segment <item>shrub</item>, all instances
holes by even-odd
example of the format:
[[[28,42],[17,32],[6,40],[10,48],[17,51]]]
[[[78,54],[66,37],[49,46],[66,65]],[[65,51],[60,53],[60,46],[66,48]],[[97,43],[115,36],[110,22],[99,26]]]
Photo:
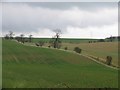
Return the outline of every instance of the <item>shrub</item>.
[[[43,46],[45,42],[43,41],[39,41],[39,46],[43,47],[41,46]]]
[[[52,46],[49,45],[48,47],[50,48]]]
[[[107,56],[106,59],[106,63],[107,65],[111,65],[112,59],[112,57],[111,56]]]
[[[95,58],[99,61],[99,57]]]
[[[78,48],[80,47],[75,47],[74,50],[75,52],[80,53],[81,53],[82,49]]]
[[[66,47],[63,49],[68,50],[68,48]]]
[[[36,46],[41,46],[37,43],[35,43]]]

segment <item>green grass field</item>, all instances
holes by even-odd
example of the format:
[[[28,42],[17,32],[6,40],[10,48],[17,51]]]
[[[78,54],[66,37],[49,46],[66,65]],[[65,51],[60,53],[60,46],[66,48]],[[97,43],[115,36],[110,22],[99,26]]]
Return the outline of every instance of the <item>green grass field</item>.
[[[68,88],[66,87],[73,88],[78,88],[76,87],[83,88],[103,88],[107,87],[112,88],[117,88],[118,86],[118,71],[107,67],[103,65],[97,63],[89,59],[82,56],[76,54],[58,50],[55,49],[41,48],[30,46],[26,46],[18,43],[14,41],[5,40],[4,39],[2,44],[3,46],[2,58],[3,57],[2,65],[3,71],[3,88]]]
[[[2,38],[0,38],[0,90],[2,87]]]
[[[74,50],[75,47],[78,47],[82,49],[82,54],[87,54],[92,55],[96,57],[103,58],[105,60],[106,60],[106,56],[112,56],[112,64],[116,66],[118,66],[118,53],[119,55],[118,50],[118,42],[99,42],[95,43],[78,43],[80,44],[72,43],[73,44],[69,43],[62,43],[62,47],[61,48],[65,49],[63,48],[68,47],[68,50]]]
[[[118,43],[120,43],[120,42],[119,42],[116,40],[115,40],[112,42],[102,42],[90,43],[87,42],[91,41],[96,41],[99,39],[68,39],[62,38],[61,41],[62,41],[62,45],[61,47],[63,50],[66,46],[68,49],[68,50],[72,50],[73,51],[75,47],[78,47],[82,49],[82,54],[86,54],[100,58],[105,62],[106,61],[106,57],[108,56],[112,56],[112,65],[118,67],[119,67],[118,62],[118,55],[119,57],[118,53],[119,55],[118,50]],[[49,43],[48,43],[50,40],[50,38],[34,38],[32,39],[33,43],[28,43],[26,44],[28,45],[35,45],[34,43],[40,41],[44,41],[46,42],[44,46],[47,47],[49,46]]]
[[[70,39],[66,38],[61,38],[60,40],[64,43],[88,43],[90,41],[97,41],[99,39],[78,39],[68,38]],[[47,43],[50,43],[48,42],[52,39],[50,38],[34,38],[33,37],[32,42],[36,43],[35,42],[43,41]]]

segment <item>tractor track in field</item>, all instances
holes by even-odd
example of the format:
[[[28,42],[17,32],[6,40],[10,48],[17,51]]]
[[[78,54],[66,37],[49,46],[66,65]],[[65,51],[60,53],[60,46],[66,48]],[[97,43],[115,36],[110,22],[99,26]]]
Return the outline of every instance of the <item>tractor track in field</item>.
[[[59,50],[72,53],[85,57],[95,62],[107,67],[117,70],[119,70],[119,68],[108,65],[95,59],[91,57],[89,56],[91,55],[85,54],[81,54],[77,53],[74,51],[61,49],[50,48],[48,47],[43,46],[40,48],[45,48],[50,49]],[[37,47],[39,46],[33,45],[29,45],[21,43],[16,41],[18,43],[22,44],[26,46],[30,46]]]

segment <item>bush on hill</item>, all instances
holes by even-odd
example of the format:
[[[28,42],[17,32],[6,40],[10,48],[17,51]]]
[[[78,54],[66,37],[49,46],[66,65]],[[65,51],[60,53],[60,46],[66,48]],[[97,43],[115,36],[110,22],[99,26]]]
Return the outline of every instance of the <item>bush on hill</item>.
[[[111,65],[112,59],[112,57],[111,56],[107,56],[106,59],[106,63],[107,65]]]
[[[74,50],[75,52],[80,53],[81,53],[82,49],[78,48],[80,47],[75,47]]]

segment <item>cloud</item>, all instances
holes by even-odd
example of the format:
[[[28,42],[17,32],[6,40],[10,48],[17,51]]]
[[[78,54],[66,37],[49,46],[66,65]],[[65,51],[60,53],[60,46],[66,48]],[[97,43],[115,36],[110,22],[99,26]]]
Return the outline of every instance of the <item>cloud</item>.
[[[0,2],[0,36],[2,36],[2,4]]]
[[[81,31],[79,32],[90,32],[91,28],[95,31],[93,32],[97,34],[98,30],[107,34],[109,33],[105,30],[105,33],[103,30],[103,28],[107,28],[113,26],[117,23],[118,17],[118,12],[117,8],[110,8],[106,7],[98,9],[97,9],[94,11],[86,10],[82,9],[79,7],[74,5],[69,8],[64,9],[60,9],[45,7],[38,6],[34,7],[28,4],[24,3],[3,3],[3,14],[2,20],[3,18],[2,24],[3,28],[3,32],[7,32],[11,30],[16,33],[27,33],[27,32],[35,34],[34,36],[38,36],[39,33],[41,37],[42,36],[48,36],[54,34],[54,29],[58,28],[61,29],[64,35],[70,36],[70,32],[74,30],[74,34],[78,34],[79,30]],[[117,29],[115,28],[116,30],[111,30],[110,28],[110,31],[112,35],[112,31],[117,31]],[[98,36],[101,36],[99,33]],[[85,33],[84,35],[86,36]],[[74,36],[76,35],[71,35]],[[89,36],[88,34],[87,36]]]
[[[118,28],[118,24],[116,23],[112,25],[108,25],[101,27],[87,27],[83,29],[84,28],[76,27],[70,27],[72,26],[67,27],[67,29],[68,33],[64,34],[62,34],[62,38],[63,37],[69,38],[67,37],[72,38],[80,38],[78,37],[83,38],[103,38],[110,37],[112,35],[118,36],[118,30],[117,32]]]

